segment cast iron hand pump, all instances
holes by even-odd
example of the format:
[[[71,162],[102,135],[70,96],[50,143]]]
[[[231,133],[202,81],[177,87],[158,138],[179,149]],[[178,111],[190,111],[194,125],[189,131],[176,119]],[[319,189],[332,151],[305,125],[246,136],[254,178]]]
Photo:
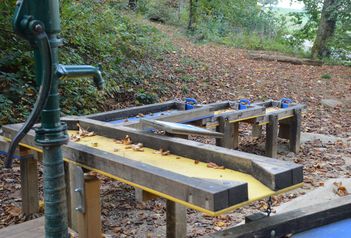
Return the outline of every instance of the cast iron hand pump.
[[[68,142],[68,136],[66,132],[66,125],[60,121],[60,115],[58,85],[60,79],[88,77],[93,77],[94,82],[98,89],[102,89],[104,83],[99,68],[87,65],[76,66],[74,65],[60,65],[58,62],[58,48],[63,42],[57,37],[60,31],[59,0],[23,0],[17,2],[15,14],[13,23],[15,32],[24,39],[28,40],[34,50],[36,66],[36,81],[40,86],[37,100],[29,117],[11,143],[5,165],[7,167],[11,167],[13,154],[18,144],[37,121],[41,114],[41,126],[36,129],[36,136],[35,140],[37,144],[43,147],[44,185],[45,217],[45,237],[67,237],[67,215],[63,160],[61,146]]]

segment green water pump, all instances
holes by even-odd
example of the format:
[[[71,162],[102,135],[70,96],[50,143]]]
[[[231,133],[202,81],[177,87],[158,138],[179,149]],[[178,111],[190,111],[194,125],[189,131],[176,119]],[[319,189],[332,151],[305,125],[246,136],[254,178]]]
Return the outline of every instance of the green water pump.
[[[13,24],[15,33],[28,41],[34,50],[36,78],[39,89],[37,100],[30,115],[18,133],[11,142],[7,158],[5,164],[6,167],[11,167],[13,155],[17,146],[20,141],[41,117],[41,125],[35,129],[36,133],[35,142],[43,148],[44,186],[45,218],[45,237],[50,238],[59,238],[68,236],[66,199],[65,191],[64,168],[61,146],[68,142],[69,138],[66,131],[66,125],[60,121],[59,95],[58,90],[59,80],[69,78],[76,78],[89,77],[93,78],[95,84],[98,89],[102,89],[104,82],[102,77],[100,68],[87,65],[62,65],[58,63],[58,49],[62,44],[62,39],[59,38],[60,28],[59,0],[23,0],[17,2]]]

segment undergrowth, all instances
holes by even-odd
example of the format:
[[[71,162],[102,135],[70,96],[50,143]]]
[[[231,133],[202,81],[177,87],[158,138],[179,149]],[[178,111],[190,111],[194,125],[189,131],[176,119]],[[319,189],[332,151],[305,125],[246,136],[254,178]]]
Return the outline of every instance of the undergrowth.
[[[81,1],[62,0],[61,5],[61,23],[62,31],[60,35],[64,40],[64,46],[60,48],[60,64],[82,64],[101,65],[103,69],[103,76],[106,82],[106,89],[102,92],[98,92],[93,85],[92,80],[84,79],[62,81],[60,85],[61,103],[62,112],[66,114],[86,114],[109,109],[112,101],[125,100],[136,100],[140,103],[151,103],[157,100],[154,94],[143,91],[143,82],[152,75],[153,69],[148,63],[150,58],[157,57],[164,52],[173,50],[170,41],[155,28],[140,24],[131,17],[121,14],[120,7],[114,0],[109,1],[97,2],[93,0]],[[37,89],[35,85],[33,55],[32,50],[26,41],[18,37],[12,32],[11,19],[14,13],[15,1],[5,0],[0,3],[0,49],[0,125],[21,121],[28,116],[36,97]]]

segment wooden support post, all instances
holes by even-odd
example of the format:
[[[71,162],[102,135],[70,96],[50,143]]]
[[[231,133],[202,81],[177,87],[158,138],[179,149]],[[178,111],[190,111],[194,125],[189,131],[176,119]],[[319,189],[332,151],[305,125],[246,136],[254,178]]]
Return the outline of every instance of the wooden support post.
[[[299,151],[300,146],[301,128],[301,109],[295,109],[294,112],[294,117],[292,118],[290,130],[290,150],[295,153],[298,153]]]
[[[19,152],[20,150],[20,155],[22,159],[20,160],[21,182],[21,186],[22,208],[22,213],[26,216],[39,212],[39,198],[38,175],[37,160],[34,156],[33,151],[23,147],[20,147]]]
[[[223,133],[225,137],[221,138],[217,138],[216,141],[216,145],[219,146],[226,148],[233,149],[237,149],[239,145],[239,122],[230,123],[230,122],[223,117],[218,117],[219,124],[217,128],[217,131]]]
[[[290,139],[291,127],[291,123],[290,118],[288,119],[284,119],[286,120],[279,121],[279,131],[278,136],[279,138],[288,139],[288,140]]]
[[[252,136],[255,137],[260,137],[262,134],[262,126],[257,124],[252,124]]]
[[[265,146],[266,152],[266,156],[270,157],[274,157],[273,158],[277,156],[277,149],[278,129],[278,116],[276,115],[270,115],[268,124],[266,126],[266,142]]]
[[[101,213],[100,200],[100,183],[99,179],[95,176],[91,175],[84,175],[84,188],[83,197],[85,204],[84,208],[84,212],[77,212],[78,228],[78,233],[80,238],[97,238],[102,237]],[[80,205],[75,205],[78,206]]]
[[[186,224],[187,226],[186,216],[187,212],[185,207],[172,201],[168,200],[167,199],[166,210],[166,225],[167,227],[166,232],[167,238],[185,238],[186,236]]]

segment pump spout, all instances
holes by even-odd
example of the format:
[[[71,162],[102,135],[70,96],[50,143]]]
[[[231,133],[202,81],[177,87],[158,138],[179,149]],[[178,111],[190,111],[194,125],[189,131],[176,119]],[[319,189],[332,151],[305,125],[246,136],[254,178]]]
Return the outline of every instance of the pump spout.
[[[70,79],[77,78],[92,77],[95,85],[96,86],[98,90],[102,90],[104,86],[104,81],[101,74],[101,70],[100,67],[96,67],[88,65],[64,65],[60,64],[57,66],[57,70],[56,72],[59,78],[62,79]]]

